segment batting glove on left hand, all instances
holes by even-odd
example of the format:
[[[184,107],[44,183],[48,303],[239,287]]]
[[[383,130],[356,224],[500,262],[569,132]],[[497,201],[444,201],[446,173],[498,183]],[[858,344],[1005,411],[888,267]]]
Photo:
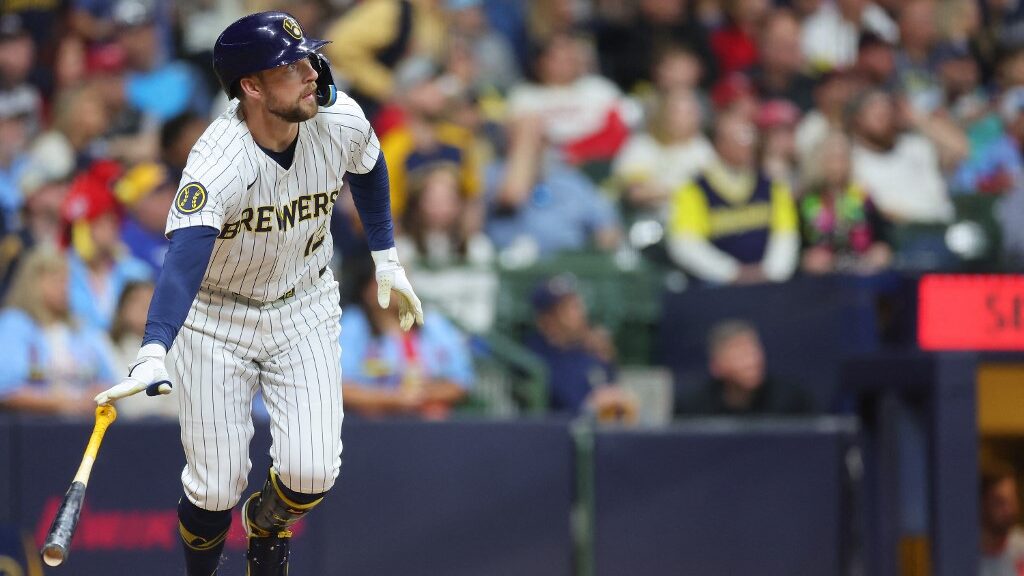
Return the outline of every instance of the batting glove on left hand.
[[[164,362],[166,352],[161,344],[152,343],[142,346],[139,352],[136,361],[130,366],[128,374],[120,383],[98,394],[95,398],[96,404],[109,404],[119,399],[133,395],[144,390],[151,396],[171,393],[172,387]]]
[[[392,288],[400,295],[399,306],[399,319],[401,328],[406,331],[410,330],[414,322],[419,325],[423,325],[423,315],[422,304],[414,292],[403,268],[398,259],[396,248],[371,252],[376,268],[376,279],[378,286],[378,304],[386,310],[390,305],[391,292]]]

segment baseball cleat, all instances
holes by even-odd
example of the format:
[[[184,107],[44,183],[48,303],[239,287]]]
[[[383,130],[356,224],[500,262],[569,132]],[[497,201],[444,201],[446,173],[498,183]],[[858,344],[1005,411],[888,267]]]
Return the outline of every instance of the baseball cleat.
[[[246,576],[287,576],[290,547],[291,530],[283,530],[272,534],[253,525],[250,520],[250,509],[259,497],[261,493],[257,492],[248,498],[242,508],[242,518],[244,530],[248,541],[248,547],[246,557]]]

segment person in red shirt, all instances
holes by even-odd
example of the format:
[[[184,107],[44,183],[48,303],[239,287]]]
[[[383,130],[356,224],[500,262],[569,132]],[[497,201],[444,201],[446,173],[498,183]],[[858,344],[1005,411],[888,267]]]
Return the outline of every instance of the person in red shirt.
[[[747,71],[758,62],[758,49],[757,44],[758,30],[769,9],[769,2],[765,0],[730,0],[726,3],[727,23],[722,27],[711,34],[711,47],[719,66],[719,72],[724,76],[734,72]]]

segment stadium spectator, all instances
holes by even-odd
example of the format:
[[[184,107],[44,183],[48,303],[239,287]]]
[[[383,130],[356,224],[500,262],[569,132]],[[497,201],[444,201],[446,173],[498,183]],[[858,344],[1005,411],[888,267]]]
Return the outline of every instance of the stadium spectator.
[[[995,211],[995,216],[1001,226],[1003,245],[1005,251],[1007,264],[1019,271],[1024,263],[1024,219],[1020,216],[1024,215],[1024,180],[1018,174],[1012,187],[999,202]],[[1024,87],[1009,90],[1003,96],[999,104],[1000,114],[1006,128],[1008,137],[1013,141],[1015,148],[1019,150],[1024,142]]]
[[[899,82],[899,88],[919,114],[929,114],[940,108],[942,102],[941,83],[938,75],[939,55],[938,49],[939,35],[935,0],[908,0],[901,6],[899,14],[900,38],[899,49],[896,55],[896,71]]]
[[[1024,530],[1020,525],[1020,507],[1016,471],[1007,464],[987,461],[982,467],[980,481],[980,518],[981,556],[978,576],[1017,576],[1024,572]]]
[[[332,41],[323,49],[337,71],[336,80],[342,83],[341,88],[360,104],[372,123],[381,106],[396,94],[393,72],[400,60],[408,56],[423,56],[437,60],[442,54],[446,28],[439,0],[368,0],[357,4],[326,29],[325,39]]]
[[[630,92],[636,91],[646,84],[658,83],[651,73],[665,63],[667,55],[684,53],[692,57],[705,82],[709,84],[716,78],[716,63],[710,48],[707,31],[696,20],[692,12],[692,0],[640,0],[637,4],[635,14],[616,21],[607,18],[599,22],[596,32],[596,44],[602,72],[617,84],[623,91]],[[688,88],[696,88],[693,83]]]
[[[92,49],[86,58],[85,65],[85,72],[90,82],[102,96],[109,119],[109,125],[99,140],[98,147],[103,149],[104,156],[124,163],[131,163],[153,160],[157,155],[157,146],[158,124],[156,118],[146,114],[128,99],[126,88],[125,63],[126,57],[122,47],[114,43]]]
[[[995,71],[1000,52],[1010,47],[1018,47],[1024,44],[1024,4],[1007,0],[980,0],[979,4],[981,21],[978,33],[974,36],[972,44],[978,56],[983,69],[983,74],[986,80],[991,79]]]
[[[736,115],[752,122],[754,120],[760,105],[755,88],[747,75],[742,73],[734,73],[720,79],[713,88],[710,95],[714,110],[717,115]]]
[[[217,38],[224,29],[236,20],[248,13],[246,4],[240,0],[174,0],[175,15],[177,19],[176,32],[179,36],[179,57],[190,64],[203,78],[204,85],[214,90],[220,84],[211,65],[213,54],[213,47]],[[300,16],[293,11],[297,6],[294,2],[289,8],[296,17]],[[316,34],[310,34],[314,37],[323,37]],[[301,16],[298,21],[303,22]]]
[[[874,273],[888,267],[892,257],[891,249],[886,242],[887,225],[875,209],[865,189],[851,177],[850,141],[843,133],[833,132],[821,143],[817,154],[811,157],[805,168],[806,191],[799,200],[803,244],[802,269],[810,274],[821,274],[837,272]]]
[[[503,93],[520,80],[521,74],[512,47],[506,38],[490,28],[482,0],[446,0],[446,5],[450,34],[466,43],[468,51],[474,55],[477,67],[477,82],[474,88],[481,89],[494,89]]]
[[[588,412],[602,419],[630,421],[636,416],[636,399],[616,384],[617,372],[615,364],[616,351],[607,330],[590,325],[586,307],[577,290],[575,277],[564,273],[542,281],[533,291],[531,298],[535,316],[536,330],[527,337],[527,346],[547,364],[550,395],[550,407],[553,411],[577,414]]]
[[[178,182],[172,179],[166,168],[161,164],[149,162],[136,165],[125,172],[114,185],[115,197],[128,213],[124,216],[121,226],[121,239],[135,258],[150,266],[154,279],[162,267],[169,243],[164,233],[168,213],[171,208]]]
[[[871,32],[866,32],[861,35],[857,48],[856,59],[853,65],[853,74],[862,82],[871,87],[887,90],[896,89],[896,53],[895,46],[882,37]]]
[[[119,172],[119,167],[108,160],[95,163],[73,180],[63,206],[63,218],[66,224],[65,241],[69,247],[68,264],[71,309],[77,320],[87,326],[107,330],[112,322],[120,292],[128,281],[149,280],[153,273],[147,264],[131,256],[120,236],[120,213],[111,187]]]
[[[497,249],[512,253],[522,251],[525,262],[562,251],[580,250],[593,246],[603,250],[610,250],[618,246],[621,237],[618,216],[613,206],[581,172],[563,163],[541,145],[543,127],[535,117],[518,120],[511,128],[512,149],[506,161],[489,167],[485,181],[487,212],[485,230]]]
[[[754,120],[760,134],[760,167],[764,174],[773,181],[785,183],[792,190],[799,190],[797,175],[798,153],[797,154],[795,131],[800,115],[799,109],[788,100],[774,100],[761,103]]]
[[[951,192],[955,194],[979,194],[1001,195],[1011,192],[1014,188],[1024,185],[1024,168],[1017,143],[1005,128],[1006,124],[1012,124],[1015,112],[1008,112],[1002,119],[990,103],[991,99],[980,84],[980,73],[977,63],[965,48],[952,45],[945,47],[940,69],[945,93],[946,106],[952,119],[965,131],[969,145],[969,154],[948,179]]]
[[[802,34],[803,53],[813,67],[822,70],[837,68],[842,69],[854,63],[858,50],[858,40],[862,37],[862,33],[872,33],[890,43],[896,43],[899,38],[899,30],[897,25],[883,9],[870,0],[827,0],[803,23]]]
[[[491,267],[494,259],[494,250],[487,236],[466,224],[467,206],[462,192],[457,169],[450,165],[436,164],[413,180],[410,192],[409,205],[402,218],[401,234],[396,240],[406,268],[414,281],[427,287],[418,293],[422,299],[439,307],[441,311],[472,332],[484,333],[493,325],[497,287],[497,278]]]
[[[869,91],[858,96],[851,104],[849,111],[854,139],[853,158],[854,178],[866,186],[875,205],[887,219],[897,223],[924,223],[949,221],[953,215],[953,208],[942,176],[937,148],[930,139],[915,133],[899,132],[896,105],[888,94],[878,91]],[[919,126],[928,120],[918,119]]]
[[[856,91],[854,87],[857,81],[854,75],[847,73],[833,71],[822,74],[814,91],[815,107],[801,117],[795,132],[795,140],[798,156],[802,164],[806,163],[808,158],[816,153],[818,147],[830,132],[844,129],[844,114],[851,98]]]
[[[706,86],[710,86],[714,79],[707,70],[697,54],[689,47],[679,44],[667,44],[660,48],[654,56],[651,66],[652,70],[651,74],[654,94],[665,94],[680,90],[698,90]]]
[[[99,89],[93,85],[85,85],[66,89],[57,96],[53,114],[53,121],[50,129],[38,135],[29,147],[29,171],[35,171],[37,166],[42,170],[70,171],[83,169],[100,156],[101,151],[95,145],[97,140],[106,130],[109,125],[109,118]]]
[[[758,132],[750,122],[734,114],[720,116],[716,123],[714,141],[718,160],[693,181],[686,184],[672,196],[670,209],[668,251],[675,262],[698,279],[711,284],[764,282],[787,280],[792,274],[798,262],[799,238],[796,212],[790,189],[786,183],[773,181],[757,168],[755,152]]]
[[[714,31],[710,38],[711,48],[717,60],[721,74],[726,75],[738,72],[746,72],[756,64],[759,58],[757,42],[758,31],[770,8],[769,0],[725,0],[724,7],[727,18],[725,25]]]
[[[591,4],[585,0],[528,0],[527,4],[526,25],[529,39],[542,44],[546,43],[556,36],[564,34],[585,33],[591,26]]]
[[[186,112],[167,121],[161,126],[159,138],[160,154],[160,160],[168,169],[172,180],[177,180],[184,168],[189,154],[192,147],[205,130],[208,124],[205,119],[197,115]]]
[[[10,92],[0,91],[0,228],[1,232],[13,231],[18,226],[18,215],[24,198],[18,185],[28,165],[27,145],[30,137],[29,130],[31,116],[35,110],[34,100],[26,97],[27,93]]]
[[[620,151],[613,164],[613,174],[625,188],[625,202],[630,208],[657,213],[663,219],[670,194],[694,178],[713,161],[715,154],[711,144],[701,131],[702,113],[699,100],[692,90],[681,89],[661,95],[658,106],[648,122],[646,131],[634,134]]]
[[[0,17],[0,94],[30,102],[33,109],[29,112],[32,131],[38,130],[42,120],[41,99],[39,89],[31,83],[33,71],[38,70],[35,47],[21,16],[14,14],[5,14]]]
[[[167,0],[73,0],[70,4],[71,9],[68,23],[73,34],[85,40],[90,49],[111,42],[116,42],[121,31],[120,27],[126,19],[133,19],[143,15],[150,15],[156,28],[155,57],[162,61],[167,60],[174,48],[172,38],[172,13],[175,3]]]
[[[118,300],[116,311],[109,332],[109,339],[116,368],[122,370],[134,363],[139,346],[141,346],[148,312],[154,289],[153,283],[148,281],[132,281],[125,285]],[[118,400],[117,406],[119,418],[135,419],[149,417],[176,419],[178,415],[178,400],[172,396],[149,397],[143,393]]]
[[[677,402],[675,411],[678,416],[789,416],[809,414],[813,408],[812,400],[804,391],[773,378],[767,374],[764,348],[754,326],[744,321],[728,320],[715,325],[708,335],[708,368],[711,378],[709,382],[690,396],[684,396]]]
[[[117,0],[113,13],[117,45],[124,51],[126,71],[123,88],[126,101],[144,114],[162,122],[186,111],[204,115],[208,112],[210,104],[209,88],[205,85],[202,75],[184,61],[168,58],[161,46],[160,17],[160,5],[154,0]]]
[[[539,46],[532,61],[533,83],[516,86],[509,95],[508,112],[513,121],[528,116],[540,117],[545,141],[557,149],[568,163],[578,165],[590,162],[610,162],[629,135],[622,96],[617,86],[606,78],[587,72],[582,38],[569,34],[558,34]]]
[[[391,309],[385,310],[378,305],[376,284],[372,265],[362,262],[354,279],[356,300],[345,308],[341,321],[342,371],[345,409],[366,416],[417,414],[430,418],[442,418],[467,397],[474,377],[468,345],[464,335],[441,315],[428,311],[423,324],[408,332],[401,331],[394,308],[399,304],[393,299]]]
[[[801,24],[818,10],[825,0],[789,0],[786,4],[793,12]]]
[[[19,183],[23,199],[23,203],[19,214],[19,227],[8,232],[0,241],[0,294],[6,294],[18,265],[28,251],[38,246],[56,247],[59,243],[63,230],[61,211],[71,173],[68,166],[43,164],[34,166],[23,174]]]
[[[458,166],[461,182],[461,190],[470,198],[478,198],[480,190],[480,168],[475,157],[474,134],[449,120],[448,115],[453,100],[461,97],[462,87],[456,78],[445,74],[431,59],[420,57],[403,61],[395,75],[395,84],[401,95],[396,97],[396,111],[378,115],[379,120],[397,113],[398,121],[380,137],[381,148],[388,162],[391,191],[391,205],[393,213],[399,218],[404,212],[407,200],[409,181],[418,171],[425,170],[435,163],[446,163]]]
[[[752,80],[760,100],[785,100],[797,106],[801,112],[807,112],[813,105],[814,80],[804,73],[805,64],[800,45],[800,25],[791,11],[785,10],[776,10],[767,17],[760,32],[759,47],[760,59],[750,72]]]
[[[19,267],[6,300],[6,307],[0,314],[0,347],[4,352],[4,360],[0,365],[0,407],[14,411],[54,414],[91,414],[95,407],[93,395],[117,381],[121,372],[114,367],[102,333],[76,323],[70,313],[68,297],[68,265],[60,253],[50,247],[31,252]]]

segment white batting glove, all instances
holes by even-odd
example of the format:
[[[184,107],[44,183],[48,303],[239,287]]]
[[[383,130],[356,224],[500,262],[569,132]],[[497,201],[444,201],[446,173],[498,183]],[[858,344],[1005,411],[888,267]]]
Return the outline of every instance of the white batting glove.
[[[423,312],[421,302],[415,294],[403,268],[398,259],[396,248],[371,252],[376,268],[376,279],[378,286],[378,304],[386,310],[390,304],[392,288],[400,295],[399,319],[401,328],[406,331],[410,330],[414,322],[423,325]]]
[[[108,404],[125,397],[133,395],[144,390],[151,396],[171,393],[172,387],[164,362],[166,351],[161,344],[151,343],[141,347],[136,359],[129,368],[128,375],[118,384],[98,394],[95,398],[96,404]]]

